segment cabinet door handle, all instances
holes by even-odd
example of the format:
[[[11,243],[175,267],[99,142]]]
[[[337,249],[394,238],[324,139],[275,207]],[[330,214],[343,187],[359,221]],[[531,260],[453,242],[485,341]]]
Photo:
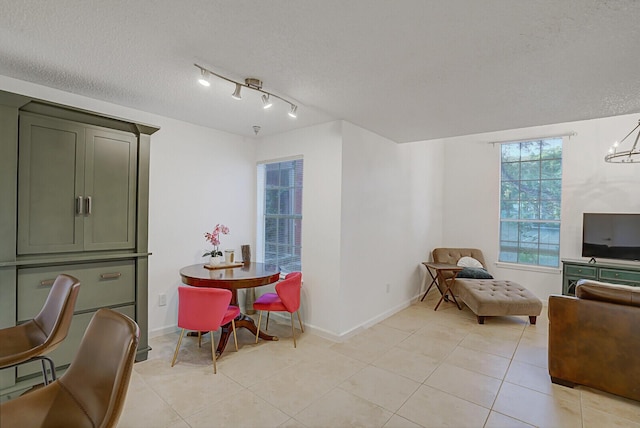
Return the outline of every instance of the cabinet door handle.
[[[121,277],[121,273],[119,272],[114,272],[112,273],[108,273],[100,274],[100,278],[103,279],[115,279]]]
[[[52,286],[55,281],[55,279],[48,279],[40,281],[40,286]]]
[[[83,198],[82,196],[78,196],[76,199],[76,213],[79,215],[83,214]]]
[[[87,196],[86,199],[86,213],[87,215],[91,215],[92,207],[92,198],[91,196]]]

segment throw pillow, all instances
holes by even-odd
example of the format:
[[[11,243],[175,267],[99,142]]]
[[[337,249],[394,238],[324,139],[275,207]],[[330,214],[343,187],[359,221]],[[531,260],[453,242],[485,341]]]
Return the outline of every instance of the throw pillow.
[[[459,259],[457,263],[458,266],[465,267],[480,268],[484,268],[484,267],[481,262],[476,259],[472,257],[466,256],[464,256]]]
[[[485,279],[493,279],[493,277],[488,271],[483,268],[469,267],[465,267],[458,273],[457,278]]]

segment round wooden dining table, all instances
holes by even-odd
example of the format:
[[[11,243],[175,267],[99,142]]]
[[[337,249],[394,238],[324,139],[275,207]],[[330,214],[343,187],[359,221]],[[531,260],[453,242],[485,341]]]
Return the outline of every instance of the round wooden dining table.
[[[184,267],[179,271],[184,284],[197,287],[208,287],[229,289],[232,293],[231,305],[238,306],[237,290],[262,286],[277,282],[280,277],[280,269],[275,265],[256,262],[245,262],[242,266],[230,268],[223,268],[215,267],[211,269],[202,264],[197,264]],[[236,329],[245,328],[252,332],[254,336],[258,330],[254,320],[245,314],[241,313],[235,320]],[[221,355],[225,348],[232,331],[231,323],[222,327],[220,340],[217,347],[216,354]],[[278,340],[278,336],[272,336],[260,331],[258,336],[264,340]]]

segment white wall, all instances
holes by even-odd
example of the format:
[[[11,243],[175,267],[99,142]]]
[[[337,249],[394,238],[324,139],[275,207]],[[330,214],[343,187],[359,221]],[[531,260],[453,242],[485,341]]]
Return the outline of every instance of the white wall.
[[[440,140],[445,146],[445,159],[444,234],[443,245],[449,247],[476,247],[482,249],[490,270],[496,278],[514,280],[526,286],[540,298],[546,300],[549,294],[562,292],[561,270],[523,270],[497,266],[499,220],[499,178],[500,146],[487,143],[493,141],[514,140],[574,132],[578,133],[563,146],[563,169],[561,233],[561,258],[581,259],[582,212],[640,212],[640,164],[626,165],[605,163],[603,159],[611,143],[624,137],[638,122],[639,114],[488,133]]]
[[[429,251],[441,242],[442,202],[442,144],[399,144],[344,121],[343,140],[341,240],[341,300],[344,304],[341,331],[345,333],[355,328],[372,324],[409,305],[412,299],[418,294],[424,272],[419,263],[427,258]]]
[[[301,312],[307,327],[329,337],[334,337],[341,332],[340,323],[342,301],[339,299],[340,269],[342,261],[340,257],[341,213],[341,150],[342,142],[341,133],[342,123],[338,121],[306,128],[262,139],[256,147],[257,161],[275,160],[302,155],[304,171],[303,194],[302,265],[304,283],[302,293]]]
[[[218,222],[230,227],[230,234],[221,236],[221,249],[234,249],[238,255],[242,244],[249,244],[255,249],[255,143],[234,135],[165,118],[157,118],[155,122],[162,129],[152,136],[150,176],[149,249],[153,254],[149,260],[149,325],[151,335],[173,330],[177,323],[177,288],[181,283],[179,269],[184,266],[207,261],[200,256],[213,248],[204,240],[204,233],[213,229]],[[168,305],[158,307],[158,296],[161,292],[167,295]]]
[[[201,255],[209,249],[203,235],[219,222],[230,226],[231,233],[222,237],[222,248],[234,248],[239,253],[241,244],[255,244],[255,142],[241,137],[101,101],[6,77],[0,75],[0,89],[92,111],[103,114],[151,124],[162,128],[151,137],[149,248],[153,254],[149,259],[149,332],[151,336],[175,329],[177,322],[177,287],[181,282],[178,272],[182,266],[203,262]],[[168,306],[158,307],[158,296],[162,293],[167,294]]]

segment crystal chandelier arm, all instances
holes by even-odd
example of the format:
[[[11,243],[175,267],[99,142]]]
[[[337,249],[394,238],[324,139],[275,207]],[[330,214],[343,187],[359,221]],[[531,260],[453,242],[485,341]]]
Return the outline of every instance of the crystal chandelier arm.
[[[620,142],[620,144],[626,140],[634,131],[640,127],[640,120],[638,124],[638,125],[629,132]],[[638,141],[638,137],[636,137],[636,140],[632,150],[635,149],[636,145]],[[640,132],[638,135],[640,136]]]
[[[639,131],[631,148],[627,150],[618,150],[621,148],[621,144],[640,127],[640,120],[638,124],[618,143],[617,141],[609,150],[609,153],[605,157],[605,161],[611,163],[635,163],[635,161],[640,159],[640,148],[638,148],[638,142],[640,139],[640,131]]]
[[[636,137],[635,141],[631,149],[631,152],[634,152],[637,146],[638,142],[640,138],[640,133],[639,131]],[[638,128],[640,126],[640,122],[639,124],[634,130]]]

